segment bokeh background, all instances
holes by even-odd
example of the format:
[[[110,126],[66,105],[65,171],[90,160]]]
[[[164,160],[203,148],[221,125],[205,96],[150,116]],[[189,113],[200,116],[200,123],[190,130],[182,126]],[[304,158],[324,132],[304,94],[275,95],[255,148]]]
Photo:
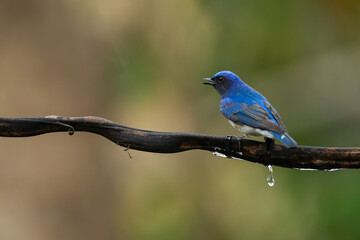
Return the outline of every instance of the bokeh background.
[[[86,1],[0,0],[0,117],[31,117],[51,115],[74,116],[96,115],[132,127],[163,131],[176,131],[225,135],[237,134],[219,112],[219,96],[214,90],[201,84],[201,80],[221,70],[231,70],[264,95],[275,106],[292,136],[303,145],[356,147],[360,142],[360,3],[355,0],[274,1],[194,0],[90,0]],[[0,239],[69,239],[356,239],[360,233],[360,173],[356,170],[330,172],[302,171],[274,167],[276,184],[272,189],[266,184],[267,168],[261,165],[217,157],[208,152],[194,151],[176,154],[154,154],[130,150],[132,160],[122,148],[101,137],[86,133],[76,133],[71,138],[65,133],[55,133],[35,137],[16,139],[0,138]]]

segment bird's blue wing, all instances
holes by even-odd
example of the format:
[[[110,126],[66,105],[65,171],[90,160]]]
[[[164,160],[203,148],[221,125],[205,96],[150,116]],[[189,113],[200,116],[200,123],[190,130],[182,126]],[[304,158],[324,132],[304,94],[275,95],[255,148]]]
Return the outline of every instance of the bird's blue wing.
[[[239,123],[266,130],[272,131],[278,133],[282,133],[286,130],[280,119],[280,117],[273,108],[270,104],[271,108],[269,108],[264,101],[264,104],[267,109],[266,109],[257,103],[248,104],[246,103],[232,102],[223,98],[220,105],[220,109],[224,116],[235,123]]]

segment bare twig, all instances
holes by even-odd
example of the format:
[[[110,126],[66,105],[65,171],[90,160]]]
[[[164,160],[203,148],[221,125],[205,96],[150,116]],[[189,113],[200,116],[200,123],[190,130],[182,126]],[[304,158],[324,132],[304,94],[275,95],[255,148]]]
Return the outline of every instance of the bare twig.
[[[269,158],[265,143],[261,142],[243,139],[234,136],[228,137],[199,134],[168,132],[160,132],[137,129],[123,126],[99,117],[73,117],[47,116],[49,117],[29,118],[0,118],[0,136],[5,137],[26,137],[55,132],[67,132],[71,135],[75,132],[80,131],[89,132],[101,135],[121,146],[130,149],[159,153],[173,153],[197,149],[220,153],[232,158],[245,160],[266,165],[272,165],[290,168],[301,169],[313,169],[322,170],[343,169],[347,168],[360,169],[360,148],[332,148],[300,146],[296,148],[287,148],[281,145],[274,145]]]

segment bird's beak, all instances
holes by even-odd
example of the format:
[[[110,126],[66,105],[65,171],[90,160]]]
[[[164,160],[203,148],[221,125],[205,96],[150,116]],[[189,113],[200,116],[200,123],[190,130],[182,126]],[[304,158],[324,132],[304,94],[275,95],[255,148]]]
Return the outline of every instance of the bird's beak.
[[[203,82],[203,84],[208,85],[214,85],[214,81],[210,78],[204,78],[203,80],[207,82]]]

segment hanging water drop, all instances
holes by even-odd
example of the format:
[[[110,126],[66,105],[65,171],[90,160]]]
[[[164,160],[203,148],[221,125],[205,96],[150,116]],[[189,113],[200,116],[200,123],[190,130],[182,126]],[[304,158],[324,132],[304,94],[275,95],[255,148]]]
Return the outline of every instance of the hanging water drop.
[[[273,174],[273,170],[271,165],[268,165],[269,174],[267,178],[267,182],[270,187],[273,187],[275,183],[275,180]]]

